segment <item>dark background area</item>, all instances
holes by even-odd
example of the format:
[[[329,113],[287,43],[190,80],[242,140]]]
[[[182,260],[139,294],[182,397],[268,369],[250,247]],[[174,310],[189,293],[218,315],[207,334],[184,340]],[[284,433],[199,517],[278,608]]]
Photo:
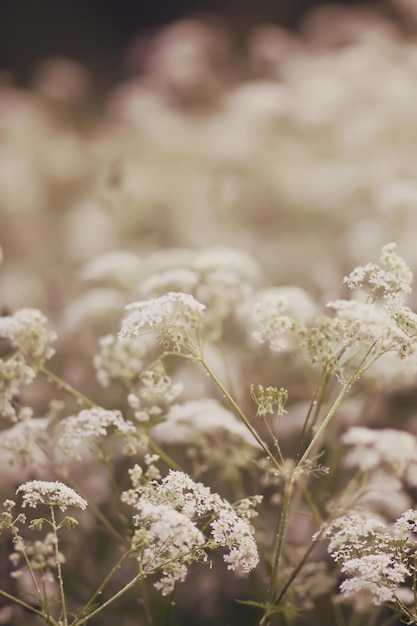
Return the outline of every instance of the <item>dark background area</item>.
[[[130,43],[138,33],[151,33],[159,27],[184,17],[214,15],[220,16],[232,29],[239,40],[255,24],[268,22],[296,30],[306,13],[312,8],[325,4],[324,0],[0,0],[0,69],[3,79],[22,85],[30,83],[31,73],[38,63],[53,56],[59,56],[82,62],[93,74],[96,89],[101,90],[112,85],[124,75],[123,58]],[[358,5],[362,3],[350,1],[343,4]]]

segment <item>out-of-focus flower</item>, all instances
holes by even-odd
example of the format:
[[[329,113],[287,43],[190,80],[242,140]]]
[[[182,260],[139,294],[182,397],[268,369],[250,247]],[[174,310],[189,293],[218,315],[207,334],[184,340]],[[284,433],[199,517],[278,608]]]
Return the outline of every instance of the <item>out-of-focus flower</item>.
[[[53,482],[49,481],[34,480],[25,483],[17,488],[16,494],[22,494],[22,506],[35,508],[39,505],[46,505],[52,507],[56,506],[64,511],[70,506],[74,506],[83,510],[87,508],[87,501],[83,498],[73,489],[58,481]]]
[[[185,350],[194,353],[198,352],[199,336],[203,327],[203,319],[202,314],[206,306],[194,299],[191,295],[179,292],[170,292],[166,295],[152,300],[138,302],[128,305],[127,309],[131,312],[123,322],[119,337],[124,340],[148,332],[155,333],[159,341],[168,349],[179,351]]]

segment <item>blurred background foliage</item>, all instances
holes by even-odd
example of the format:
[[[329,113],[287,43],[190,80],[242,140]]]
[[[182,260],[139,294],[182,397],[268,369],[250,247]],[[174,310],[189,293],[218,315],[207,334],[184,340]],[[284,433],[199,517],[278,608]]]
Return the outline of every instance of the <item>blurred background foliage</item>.
[[[60,336],[52,368],[80,390],[107,406],[122,406],[118,392],[98,389],[92,364],[100,336],[118,331],[125,304],[143,297],[145,283],[160,272],[198,262],[203,278],[214,258],[224,259],[230,250],[243,250],[249,259],[231,261],[254,291],[268,287],[304,287],[315,301],[296,300],[303,316],[309,307],[343,295],[342,277],[358,264],[377,259],[382,245],[393,240],[413,270],[417,271],[417,3],[413,0],[387,0],[370,4],[293,1],[156,2],[99,0],[63,2],[48,0],[0,1],[0,243],[4,262],[0,268],[0,304],[4,314],[26,305],[43,309]],[[234,293],[237,308],[224,318],[224,339],[231,353],[230,370],[242,398],[252,383],[289,385],[292,398],[304,400],[306,390],[299,390],[297,365],[254,349],[238,324],[249,325]],[[175,623],[212,624],[255,623],[250,609],[243,610],[231,599],[250,597],[249,583],[236,581],[223,572],[224,586],[196,570],[187,590],[180,590]],[[398,423],[417,431],[413,382],[403,397],[375,395],[366,405],[367,424],[388,425],[395,408]],[[86,577],[96,578],[103,563],[110,559],[102,538],[96,536],[90,567],[81,566]],[[30,393],[39,416],[46,412],[51,390],[46,383]],[[187,370],[189,398],[209,395],[213,390]],[[341,420],[342,426],[361,413],[354,397]],[[128,606],[124,625],[137,624],[136,605]],[[326,623],[328,604],[316,607],[317,623]],[[205,589],[207,607],[190,589]],[[106,623],[112,624],[124,607],[117,607]],[[399,393],[387,374],[387,392]],[[84,542],[73,559],[85,559]],[[290,441],[297,420],[287,426]],[[337,450],[339,430],[332,435]]]

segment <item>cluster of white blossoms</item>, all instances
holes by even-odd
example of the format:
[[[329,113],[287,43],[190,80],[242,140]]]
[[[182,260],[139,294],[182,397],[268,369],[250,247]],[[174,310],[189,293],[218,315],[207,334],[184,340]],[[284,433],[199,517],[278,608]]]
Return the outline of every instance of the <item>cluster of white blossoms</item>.
[[[164,420],[154,426],[151,431],[151,435],[157,442],[170,445],[194,444],[204,439],[204,434],[211,433],[220,433],[222,438],[229,435],[233,435],[239,440],[253,446],[258,446],[257,442],[246,427],[237,419],[233,413],[221,405],[217,400],[210,398],[203,398],[198,400],[192,400],[173,405]]]
[[[113,434],[121,437],[124,445],[125,452],[133,454],[136,450],[136,426],[130,421],[124,419],[122,413],[117,410],[107,410],[100,407],[95,407],[90,409],[85,409],[75,415],[67,417],[59,422],[56,428],[56,446],[65,456],[69,460],[82,460],[82,454],[85,450],[84,446],[87,445],[97,451],[97,446],[103,438],[108,437]]]
[[[261,273],[259,266],[251,256],[243,251],[225,247],[214,247],[195,252],[186,250],[189,254],[179,255],[177,259],[170,256],[161,268],[161,258],[156,272],[151,274],[141,285],[141,293],[147,297],[156,297],[171,291],[181,291],[192,294],[195,299],[207,306],[205,331],[210,334],[210,339],[216,339],[221,333],[223,321],[236,311],[237,306],[253,292],[253,286],[258,283]]]
[[[200,335],[203,328],[203,312],[206,306],[194,299],[191,295],[180,292],[170,292],[165,295],[155,299],[133,303],[127,306],[130,313],[123,323],[118,336],[122,339],[129,339],[150,331],[156,334],[158,342],[162,344],[165,349],[195,355],[199,354]]]
[[[254,312],[255,320],[259,329],[253,333],[254,338],[260,343],[268,342],[271,350],[276,351],[281,351],[289,349],[293,344],[291,333],[296,330],[300,323],[295,321],[292,317],[286,315],[287,307],[287,303],[285,299],[277,297],[271,296],[256,304]]]
[[[48,463],[48,457],[43,451],[49,441],[49,434],[47,430],[49,421],[47,417],[38,419],[28,418],[20,421],[14,424],[9,429],[1,431],[0,444],[0,470],[3,478],[16,480],[17,477],[27,474],[30,472],[32,476],[42,467],[47,467]]]
[[[73,506],[85,510],[87,507],[87,501],[79,495],[76,491],[59,481],[53,481],[33,480],[20,485],[15,494],[22,494],[22,507],[28,507],[35,508],[39,505],[46,505],[50,507],[58,507],[61,511],[65,511],[68,507]]]
[[[194,482],[188,475],[178,471],[171,471],[163,479],[145,480],[143,470],[137,466],[130,471],[133,487],[122,494],[122,500],[139,512],[132,518],[137,529],[133,538],[133,547],[137,549],[140,566],[145,572],[154,573],[162,569],[162,576],[155,585],[166,595],[171,592],[176,581],[183,581],[187,573],[188,565],[193,562],[207,560],[207,551],[220,547],[229,549],[223,558],[230,569],[245,573],[255,568],[259,560],[258,552],[251,527],[248,520],[255,515],[254,506],[260,502],[261,497],[254,497],[235,509],[232,505],[201,483]],[[210,528],[211,534],[205,536]]]
[[[12,564],[15,568],[22,567],[19,569],[15,569],[11,576],[17,578],[23,575],[28,562],[32,570],[38,574],[43,583],[54,581],[53,570],[57,569],[58,565],[65,562],[65,555],[57,549],[57,537],[55,533],[47,533],[43,540],[38,540],[31,542],[25,541],[20,538],[14,541],[14,552],[10,554],[9,558]]]
[[[286,315],[285,302],[278,300],[264,301],[256,306],[255,317],[260,329],[253,334],[259,342],[268,341],[272,350],[281,350],[290,348],[295,342],[306,348],[313,362],[319,362],[327,367],[331,366],[342,377],[343,366],[352,365],[356,368],[357,347],[362,345],[365,350],[369,349],[367,363],[388,352],[394,352],[403,359],[414,352],[417,344],[417,316],[404,303],[404,298],[411,290],[412,273],[402,258],[395,253],[396,244],[387,244],[381,250],[380,265],[369,263],[362,267],[358,267],[343,280],[351,290],[365,292],[366,302],[358,292],[358,298],[347,300],[338,299],[328,303],[326,307],[334,311],[334,317],[322,315],[315,322],[307,327],[298,321]]]
[[[118,379],[130,384],[138,379],[139,375],[143,368],[143,364],[144,358],[147,352],[147,342],[141,337],[132,338],[128,341],[120,341],[116,335],[109,334],[104,336],[99,339],[99,353],[94,356],[93,361],[97,379],[103,387],[107,387],[112,379]]]
[[[367,598],[377,605],[388,602],[395,602],[398,596],[404,599],[413,595],[406,584],[414,571],[414,558],[416,543],[414,532],[417,528],[417,511],[410,509],[401,515],[392,527],[387,527],[380,519],[353,514],[339,518],[330,523],[321,536],[329,540],[328,552],[341,567],[341,571],[349,577],[342,583],[340,589],[345,598],[360,595],[362,602]]]
[[[0,416],[11,421],[16,421],[30,416],[33,412],[26,407],[18,408],[16,404],[21,388],[32,383],[36,376],[37,370],[44,360],[48,359],[55,353],[50,343],[55,340],[56,334],[46,328],[47,319],[39,310],[26,308],[18,310],[16,314],[0,317]]]
[[[396,254],[396,243],[389,243],[382,247],[380,258],[380,266],[374,263],[370,262],[364,266],[360,266],[354,269],[349,275],[345,277],[343,282],[352,290],[360,289],[366,292],[371,297],[373,301],[380,298],[386,298],[390,295],[400,296],[411,293],[411,285],[413,274],[403,259]]]
[[[349,467],[356,467],[368,472],[382,470],[399,478],[412,487],[417,486],[417,438],[411,433],[394,429],[372,429],[364,427],[351,427],[342,437],[342,443],[349,447],[344,459],[344,466]]]
[[[173,382],[170,376],[166,372],[164,367],[161,361],[157,361],[154,365],[152,369],[142,371],[140,375],[140,380],[141,386],[133,391],[128,396],[128,403],[134,411],[134,416],[138,421],[143,422],[149,421],[151,418],[160,416],[167,411],[172,402],[176,399],[183,389],[183,384],[180,382]]]

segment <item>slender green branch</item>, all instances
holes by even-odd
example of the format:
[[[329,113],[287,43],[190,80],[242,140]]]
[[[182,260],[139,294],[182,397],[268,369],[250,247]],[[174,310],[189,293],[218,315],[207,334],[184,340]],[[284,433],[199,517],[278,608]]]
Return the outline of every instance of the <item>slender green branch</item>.
[[[300,457],[301,451],[301,447],[309,424],[314,410],[314,416],[318,413],[320,406],[318,398],[323,399],[323,389],[327,389],[327,368],[323,367],[318,381],[315,388],[304,422],[301,432],[298,439],[296,448],[295,457],[297,461]]]
[[[170,469],[177,471],[182,471],[182,467],[168,455],[165,451],[161,449],[159,445],[151,439],[149,437],[148,443],[149,449],[154,453],[158,455],[163,463]]]
[[[347,382],[343,386],[330,409],[304,453],[299,460],[297,465],[302,465],[309,457],[312,451],[324,432],[343,400],[345,396],[351,388],[353,384],[367,368],[370,364],[365,365],[367,359],[378,341],[374,341],[368,349],[355,370]],[[371,365],[375,360],[373,358]]]
[[[42,594],[42,592],[39,586],[38,581],[27,553],[25,548],[22,552],[23,558],[24,560],[34,587],[34,589],[37,595],[37,600],[44,609],[44,602],[45,598]],[[12,531],[16,541],[22,540],[18,533],[17,529],[13,527]]]
[[[274,599],[277,593],[277,577],[279,568],[289,515],[292,498],[295,479],[294,472],[294,468],[293,468],[290,475],[287,480],[285,486],[284,495],[276,543],[275,548],[273,566],[271,575],[270,594],[270,599],[271,603],[274,603]]]
[[[4,597],[14,603],[20,606],[26,610],[35,614],[43,618],[48,625],[52,626],[59,626],[59,624],[55,621],[53,617],[47,615],[42,611],[37,609],[31,605],[5,591],[0,589],[0,595]]]
[[[281,471],[281,466],[267,445],[257,431],[252,425],[237,403],[224,386],[220,380],[204,359],[202,356],[199,360],[201,364],[221,392],[231,405],[235,412],[248,429],[269,458],[276,466]]]
[[[80,617],[75,619],[71,624],[71,626],[75,626],[81,623],[92,616],[88,613],[89,609],[94,603],[97,598],[102,592],[118,569],[120,568],[123,563],[135,550],[131,549],[124,554],[114,566],[88,601],[84,608],[80,611],[79,615]],[[78,620],[81,619],[81,622]]]
[[[62,389],[64,391],[72,397],[78,402],[80,402],[89,408],[96,408],[98,405],[92,401],[90,399],[60,378],[42,364],[40,366],[38,371],[50,382],[54,384],[58,389]]]
[[[110,605],[121,597],[128,591],[133,588],[135,584],[143,578],[144,574],[143,572],[140,572],[132,579],[121,589],[109,599],[94,610],[87,616],[82,613],[80,619],[76,618],[71,624],[71,626],[77,626],[83,623],[87,618],[90,619],[105,609]]]
[[[64,587],[60,557],[58,546],[58,535],[57,533],[58,529],[57,525],[53,506],[50,507],[52,526],[55,536],[55,540],[54,544],[55,548],[55,556],[59,588],[60,597],[62,610],[62,622],[63,626],[68,626],[68,620]]]

